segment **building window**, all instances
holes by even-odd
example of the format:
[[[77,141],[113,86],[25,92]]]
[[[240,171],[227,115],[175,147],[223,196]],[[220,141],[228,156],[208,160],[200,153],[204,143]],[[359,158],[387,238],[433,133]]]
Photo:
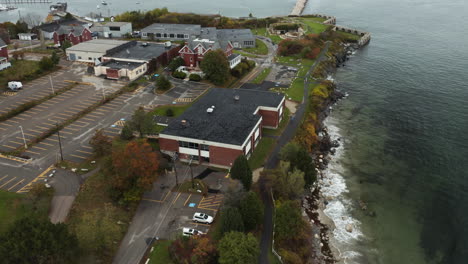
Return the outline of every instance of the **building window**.
[[[184,38],[187,39],[189,39],[189,35],[188,34],[184,34]]]
[[[209,145],[207,145],[201,144],[200,147],[201,150],[205,151],[209,151]]]
[[[179,146],[185,148],[197,149],[199,148],[199,144],[190,142],[179,141]]]
[[[175,38],[175,34],[169,34],[170,39],[171,38]]]
[[[177,38],[182,39],[184,38],[184,34],[177,34]]]
[[[193,57],[190,57],[190,62],[193,62]]]
[[[166,38],[168,37],[167,33],[164,33],[163,37]]]
[[[253,46],[254,45],[254,41],[244,41],[244,46]]]
[[[147,37],[147,32],[143,32],[142,35],[143,37]]]
[[[80,56],[78,56],[78,59],[82,59],[82,57]]]
[[[120,31],[120,27],[109,27],[109,30],[112,31]]]
[[[161,38],[161,33],[156,33],[156,37],[158,38]]]

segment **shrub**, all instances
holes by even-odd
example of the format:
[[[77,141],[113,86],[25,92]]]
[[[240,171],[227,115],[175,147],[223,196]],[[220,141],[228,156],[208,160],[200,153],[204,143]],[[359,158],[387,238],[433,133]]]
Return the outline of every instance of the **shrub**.
[[[185,65],[185,61],[180,57],[175,57],[177,58],[172,59],[168,66],[168,67],[172,73],[176,71],[178,67],[183,66]]]
[[[165,112],[166,116],[170,117],[174,116],[174,110],[173,112],[172,108],[167,108]]]
[[[156,83],[157,89],[165,91],[169,89],[171,86],[171,82],[163,75],[161,75],[157,78]]]
[[[40,70],[45,71],[51,70],[54,66],[54,64],[53,60],[49,57],[43,57],[39,62],[39,66]]]
[[[189,80],[198,82],[201,81],[201,76],[197,74],[190,74],[189,79]]]
[[[186,73],[179,71],[174,71],[172,75],[174,78],[185,79],[187,75],[186,74]]]

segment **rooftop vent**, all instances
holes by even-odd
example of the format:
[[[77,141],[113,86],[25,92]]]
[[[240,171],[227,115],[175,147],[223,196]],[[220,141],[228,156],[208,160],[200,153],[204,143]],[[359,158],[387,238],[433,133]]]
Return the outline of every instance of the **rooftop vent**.
[[[184,126],[188,126],[188,124],[187,120],[183,119],[185,120],[181,120],[181,124]]]
[[[235,101],[239,101],[240,100],[240,96],[239,95],[235,95],[234,98]]]
[[[214,109],[214,108],[211,107],[207,109],[207,113],[213,113]]]

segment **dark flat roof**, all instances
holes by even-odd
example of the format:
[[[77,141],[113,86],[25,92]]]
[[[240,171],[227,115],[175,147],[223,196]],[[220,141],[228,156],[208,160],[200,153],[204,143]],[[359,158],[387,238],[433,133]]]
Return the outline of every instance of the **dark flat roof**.
[[[158,57],[165,52],[174,48],[178,45],[172,45],[167,49],[164,43],[145,42],[140,42],[133,41],[125,45],[122,45],[111,50],[109,50],[105,57],[108,57],[124,59],[131,59],[148,61]],[[145,43],[148,45],[142,45]]]
[[[215,142],[241,146],[262,116],[253,113],[260,106],[278,108],[285,95],[272,92],[253,90],[239,89],[211,88],[209,92],[197,101],[180,116],[171,121],[168,126],[160,133],[162,134]],[[215,105],[214,111],[208,114],[207,109]],[[186,125],[183,124],[182,120],[186,120]],[[238,96],[239,100],[235,100],[235,96]]]
[[[99,66],[103,66],[108,67],[114,69],[127,69],[132,70],[137,68],[145,64],[144,62],[130,62],[122,61],[110,60],[100,64]]]

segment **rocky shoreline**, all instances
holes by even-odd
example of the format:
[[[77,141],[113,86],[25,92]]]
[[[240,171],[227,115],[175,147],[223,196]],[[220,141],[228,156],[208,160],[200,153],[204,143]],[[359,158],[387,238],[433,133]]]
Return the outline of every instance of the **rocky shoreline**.
[[[330,264],[340,262],[340,252],[338,248],[334,247],[330,240],[332,233],[335,228],[335,224],[323,211],[330,197],[324,197],[321,191],[321,186],[326,179],[323,172],[325,170],[340,144],[340,139],[336,140],[331,140],[327,129],[324,125],[324,121],[332,109],[334,104],[347,96],[334,86],[333,92],[322,111],[318,114],[319,122],[319,127],[318,131],[319,141],[318,147],[312,154],[317,173],[317,179],[315,183],[302,199],[303,216],[307,217],[312,228],[313,236],[312,247],[313,251],[312,255],[313,263]],[[343,51],[335,55],[336,66],[327,70],[327,75],[331,75],[335,73],[337,68],[345,66],[345,62],[349,60],[349,55],[354,54],[359,47],[353,44],[345,44]],[[353,225],[346,226],[346,231],[353,232]]]

